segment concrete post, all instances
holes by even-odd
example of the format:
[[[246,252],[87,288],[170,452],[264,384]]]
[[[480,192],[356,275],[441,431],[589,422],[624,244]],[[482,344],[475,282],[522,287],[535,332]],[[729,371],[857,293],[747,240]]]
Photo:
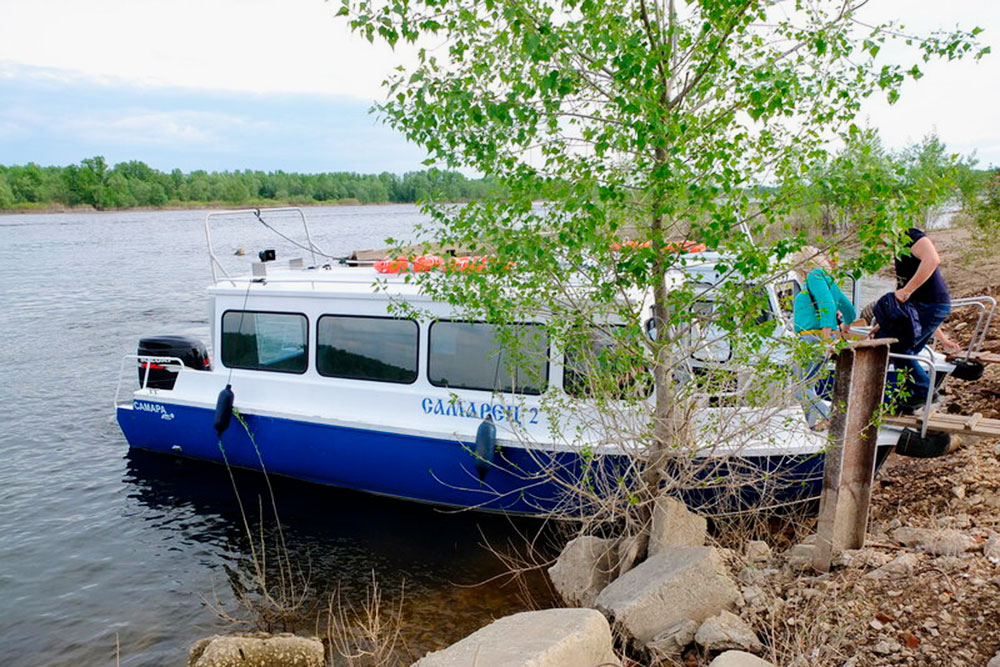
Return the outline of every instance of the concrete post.
[[[824,478],[813,567],[820,572],[828,572],[834,554],[846,549],[855,549],[863,546],[866,531],[876,455],[878,428],[873,422],[882,402],[887,370],[889,347],[896,340],[887,338],[854,342],[837,355],[828,449],[825,456]]]

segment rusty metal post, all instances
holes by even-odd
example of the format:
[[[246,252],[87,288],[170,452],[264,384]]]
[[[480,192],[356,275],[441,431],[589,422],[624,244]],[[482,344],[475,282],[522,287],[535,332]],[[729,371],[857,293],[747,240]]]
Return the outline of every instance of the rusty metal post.
[[[837,355],[832,410],[828,446],[825,456],[824,477],[813,566],[816,571],[828,572],[834,554],[846,549],[855,549],[863,546],[866,531],[876,455],[878,428],[873,422],[882,402],[888,364],[889,346],[896,339],[878,339],[855,342]]]

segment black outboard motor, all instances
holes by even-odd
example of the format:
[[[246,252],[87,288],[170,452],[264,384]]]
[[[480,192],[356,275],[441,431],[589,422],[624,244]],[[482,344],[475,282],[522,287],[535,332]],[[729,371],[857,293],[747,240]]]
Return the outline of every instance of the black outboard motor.
[[[186,367],[198,370],[210,370],[210,361],[204,344],[199,340],[190,336],[170,335],[162,335],[143,338],[139,341],[137,354],[141,356],[172,357],[179,358]],[[172,372],[167,365],[155,363],[148,364],[140,359],[138,366],[139,383],[141,387],[148,369],[148,379],[145,386],[149,388],[169,390],[173,388],[177,377],[176,366]]]

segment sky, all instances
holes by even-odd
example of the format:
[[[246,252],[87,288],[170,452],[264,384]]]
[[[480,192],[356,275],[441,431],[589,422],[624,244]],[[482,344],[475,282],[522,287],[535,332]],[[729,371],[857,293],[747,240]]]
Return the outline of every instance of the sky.
[[[137,158],[161,170],[246,170],[402,172],[421,169],[424,151],[406,141],[368,112],[374,101],[382,98],[381,82],[393,67],[413,57],[406,50],[396,51],[351,34],[344,19],[335,17],[340,0],[17,0],[0,0],[0,164],[67,165],[97,154],[113,163]],[[899,149],[934,130],[953,152],[975,153],[981,166],[1000,165],[1000,4],[994,0],[953,0],[949,4],[924,0],[871,0],[867,8],[872,20],[899,17],[910,30],[979,26],[986,29],[980,38],[996,52],[981,61],[926,65],[923,79],[905,86],[900,102],[891,107],[879,99],[868,104],[862,120],[879,129],[886,145]]]

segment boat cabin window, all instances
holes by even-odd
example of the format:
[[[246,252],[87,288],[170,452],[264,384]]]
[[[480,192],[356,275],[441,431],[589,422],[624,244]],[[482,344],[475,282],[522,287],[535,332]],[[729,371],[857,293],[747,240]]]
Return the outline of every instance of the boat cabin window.
[[[294,373],[305,373],[307,366],[307,319],[303,314],[247,311],[226,311],[222,318],[222,362],[226,367]]]
[[[715,323],[717,316],[715,304],[710,301],[695,301],[691,309],[694,314],[694,318],[686,331],[687,345],[693,359],[703,362],[724,362],[729,361],[732,353],[728,332],[722,327]]]
[[[564,355],[563,389],[568,395],[576,397],[588,397],[605,394],[618,399],[644,399],[652,393],[653,383],[648,368],[636,365],[635,354],[630,354],[624,343],[618,338],[627,332],[624,326],[617,325],[606,328],[594,328],[578,332],[567,340]],[[647,333],[653,325],[653,319],[646,322]]]
[[[469,322],[437,321],[430,326],[429,342],[428,379],[434,386],[539,395],[548,387],[548,335],[540,326],[527,324],[510,326],[505,329],[517,340],[503,341],[499,327],[485,323]],[[504,342],[514,347],[513,351],[504,348]]]
[[[324,315],[318,319],[316,370],[323,376],[410,384],[416,380],[418,372],[418,346],[419,326],[414,320],[379,317]]]

